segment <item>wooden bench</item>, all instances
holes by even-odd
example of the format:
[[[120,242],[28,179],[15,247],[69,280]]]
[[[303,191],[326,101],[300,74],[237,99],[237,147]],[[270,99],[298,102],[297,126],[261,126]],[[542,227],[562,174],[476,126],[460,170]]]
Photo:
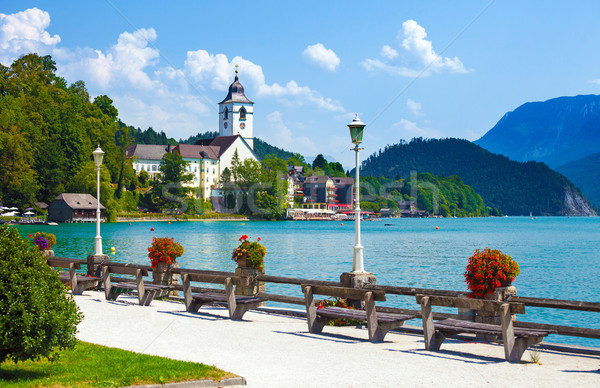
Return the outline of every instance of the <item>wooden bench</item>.
[[[210,303],[226,303],[228,307],[230,320],[241,320],[246,311],[257,308],[267,300],[266,298],[234,295],[233,285],[246,286],[249,284],[248,279],[232,274],[233,275],[190,273],[181,271],[180,274],[182,279],[185,304],[187,312],[197,312],[202,305]],[[225,293],[211,292],[204,292],[192,294],[190,282],[225,284]]]
[[[423,322],[425,349],[433,351],[439,350],[445,338],[462,333],[469,333],[484,336],[492,336],[496,338],[501,338],[504,344],[505,359],[512,363],[519,363],[523,354],[529,346],[542,342],[545,337],[554,331],[519,328],[515,328],[513,323],[512,314],[525,314],[525,304],[514,302],[507,302],[477,299],[470,299],[462,297],[438,296],[417,294],[416,299],[421,306]],[[434,323],[431,305],[458,308],[489,312],[497,312],[500,316],[501,325],[475,322],[455,319],[445,319]]]
[[[310,333],[321,333],[325,325],[331,321],[342,319],[358,320],[367,322],[369,338],[370,342],[383,342],[385,335],[392,329],[402,326],[406,320],[417,318],[416,315],[403,314],[379,313],[376,312],[375,301],[386,301],[385,291],[358,289],[332,286],[312,285],[303,284],[301,285],[305,298],[307,317],[308,329]],[[331,306],[318,309],[315,307],[314,294],[357,300],[364,300],[365,304],[366,310],[356,310]]]
[[[69,271],[61,271],[59,274],[60,280],[65,284],[70,284],[71,288],[72,294],[77,295],[81,295],[85,290],[96,287],[99,283],[101,279],[97,277],[86,276],[75,272],[76,269],[81,269],[81,264],[62,259],[54,258],[51,257],[47,259],[48,266],[65,269]]]
[[[143,277],[149,274],[147,269],[134,266],[130,264],[118,263],[111,263],[107,264],[102,264],[102,270],[101,268],[103,286],[105,291],[105,296],[107,300],[116,300],[121,293],[137,293],[139,305],[149,306],[154,298],[163,296],[167,296],[173,287],[166,285],[157,285],[143,282]],[[111,281],[111,274],[119,274],[134,275],[136,280],[118,282],[113,284]]]

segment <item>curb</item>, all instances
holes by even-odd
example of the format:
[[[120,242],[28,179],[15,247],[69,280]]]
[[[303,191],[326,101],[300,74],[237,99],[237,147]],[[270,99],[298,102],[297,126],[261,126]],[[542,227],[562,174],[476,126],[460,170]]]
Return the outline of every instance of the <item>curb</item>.
[[[206,380],[185,381],[183,382],[161,384],[141,385],[132,386],[124,387],[125,388],[185,388],[208,387],[221,387],[246,386],[246,379],[243,377],[234,377],[232,378],[228,378],[220,381]]]

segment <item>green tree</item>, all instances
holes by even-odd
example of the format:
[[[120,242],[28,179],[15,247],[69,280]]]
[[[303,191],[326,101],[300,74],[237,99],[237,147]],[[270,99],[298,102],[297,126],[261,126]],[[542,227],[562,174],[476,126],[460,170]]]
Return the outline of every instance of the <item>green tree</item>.
[[[328,165],[327,161],[322,154],[318,154],[316,158],[313,161],[312,165],[312,169],[315,170],[320,169],[324,171],[326,170]]]
[[[40,251],[32,247],[28,241],[21,238],[16,228],[3,225],[0,229],[0,363],[9,360],[15,361],[36,360],[43,357],[52,360],[58,356],[58,350],[75,347],[77,324],[83,319],[72,297],[66,295],[66,289],[60,280],[58,274],[47,265]]]

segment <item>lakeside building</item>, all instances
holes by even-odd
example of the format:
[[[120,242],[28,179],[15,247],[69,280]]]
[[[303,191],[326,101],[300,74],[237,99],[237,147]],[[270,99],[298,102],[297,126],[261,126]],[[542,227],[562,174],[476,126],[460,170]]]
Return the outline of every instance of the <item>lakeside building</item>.
[[[89,194],[69,193],[64,193],[57,196],[49,206],[48,209],[48,221],[57,222],[96,222],[97,214],[98,202],[96,198]],[[105,207],[100,203],[100,218],[103,219]]]
[[[233,158],[236,152],[240,161],[248,159],[260,161],[253,149],[254,140],[253,133],[253,107],[254,103],[245,96],[244,88],[239,81],[237,68],[234,81],[229,87],[228,93],[224,100],[219,103],[219,137],[198,140],[195,144],[161,145],[132,144],[126,151],[126,157],[134,158],[132,165],[138,176],[143,171],[148,172],[151,180],[156,180],[160,174],[160,165],[165,154],[169,152],[178,152],[186,162],[190,162],[186,171],[194,176],[191,181],[182,183],[188,187],[194,188],[195,197],[207,200],[214,196],[220,196],[218,188],[222,174],[225,169],[231,170]]]
[[[132,165],[138,177],[142,171],[146,171],[148,173],[151,180],[156,180],[160,173],[159,168],[163,157],[166,153],[171,151],[171,145],[157,145],[133,144],[125,150],[125,157],[134,159]]]

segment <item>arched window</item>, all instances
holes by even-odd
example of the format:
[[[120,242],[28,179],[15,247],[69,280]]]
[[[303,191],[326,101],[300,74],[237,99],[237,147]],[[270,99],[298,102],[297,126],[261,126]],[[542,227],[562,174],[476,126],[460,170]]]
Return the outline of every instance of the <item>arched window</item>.
[[[226,106],[223,112],[223,119],[226,120],[228,119],[228,109]]]
[[[239,111],[240,116],[240,120],[245,120],[246,118],[246,111],[244,107],[242,107]]]

